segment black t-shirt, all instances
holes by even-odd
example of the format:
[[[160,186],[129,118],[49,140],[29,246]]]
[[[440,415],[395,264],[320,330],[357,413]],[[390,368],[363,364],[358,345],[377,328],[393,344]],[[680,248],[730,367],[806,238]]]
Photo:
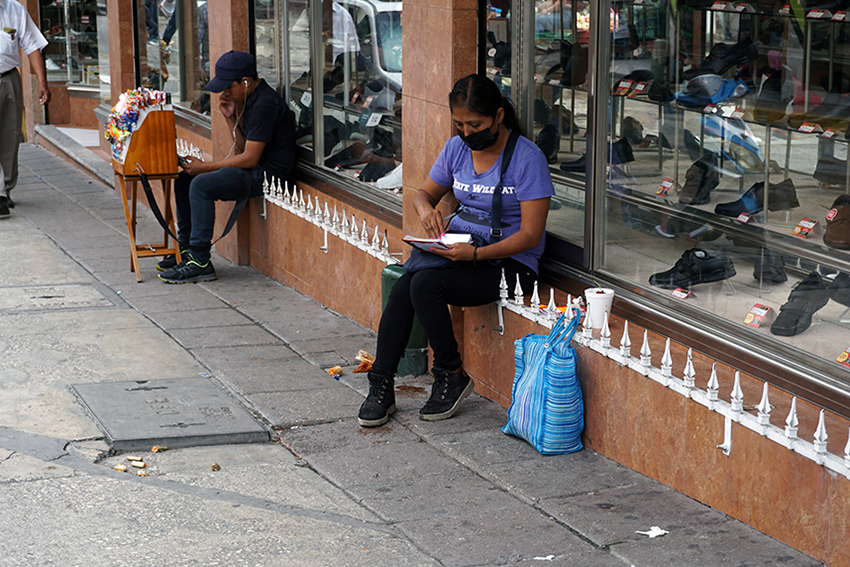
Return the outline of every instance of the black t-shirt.
[[[260,158],[258,165],[271,176],[284,180],[289,179],[294,168],[296,147],[295,138],[295,116],[282,97],[263,80],[259,84],[247,99],[241,126],[242,131],[246,140],[266,143]]]

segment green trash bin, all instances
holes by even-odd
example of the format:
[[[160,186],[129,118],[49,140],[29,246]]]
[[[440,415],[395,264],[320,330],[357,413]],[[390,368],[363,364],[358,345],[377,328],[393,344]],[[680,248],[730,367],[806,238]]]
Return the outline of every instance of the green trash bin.
[[[427,373],[427,338],[417,316],[413,323],[409,340],[403,357],[398,366],[397,375],[402,376],[411,375],[418,376]],[[388,265],[382,271],[382,309],[385,309],[392,287],[404,273],[402,265]]]

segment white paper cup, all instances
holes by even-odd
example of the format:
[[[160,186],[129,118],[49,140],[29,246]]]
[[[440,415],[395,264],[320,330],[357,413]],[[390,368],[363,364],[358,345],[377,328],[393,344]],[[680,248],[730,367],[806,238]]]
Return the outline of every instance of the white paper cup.
[[[585,300],[589,306],[591,323],[591,328],[596,329],[601,329],[607,315],[610,315],[614,294],[614,290],[607,288],[592,287],[585,290]]]

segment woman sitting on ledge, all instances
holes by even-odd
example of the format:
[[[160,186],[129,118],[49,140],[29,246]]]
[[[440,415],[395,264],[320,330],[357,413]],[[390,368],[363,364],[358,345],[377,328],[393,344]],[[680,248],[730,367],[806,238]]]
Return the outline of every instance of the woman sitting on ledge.
[[[360,409],[358,419],[362,427],[384,425],[395,410],[394,376],[407,344],[415,315],[419,318],[434,353],[432,373],[434,382],[429,400],[420,411],[420,419],[431,421],[451,418],[459,404],[473,389],[473,382],[464,370],[453,330],[448,306],[481,306],[498,300],[502,268],[512,291],[518,275],[524,293],[529,294],[537,277],[538,261],[545,245],[545,226],[551,197],[554,193],[546,158],[533,142],[522,136],[516,136],[514,152],[502,177],[503,153],[513,132],[522,132],[511,102],[503,97],[494,82],[482,75],[470,75],[458,80],[449,96],[452,119],[458,135],[448,140],[426,179],[414,197],[413,204],[428,238],[438,238],[446,231],[468,233],[476,237],[476,243],[452,244],[445,250],[432,249],[432,253],[457,262],[455,266],[407,271],[394,285],[379,325],[376,357],[369,375],[370,391]],[[501,178],[501,238],[491,236],[491,209],[494,191]],[[446,220],[435,206],[451,190],[459,203],[457,212]]]

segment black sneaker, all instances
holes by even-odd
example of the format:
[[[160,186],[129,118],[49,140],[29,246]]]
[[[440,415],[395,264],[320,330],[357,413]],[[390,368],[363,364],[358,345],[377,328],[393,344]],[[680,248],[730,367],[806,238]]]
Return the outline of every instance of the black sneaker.
[[[375,427],[385,424],[388,420],[390,415],[396,411],[394,388],[394,379],[385,377],[374,376],[370,371],[369,376],[370,386],[369,393],[365,400],[361,406],[358,415],[358,422],[363,427]]]
[[[706,155],[693,163],[686,173],[686,181],[679,194],[679,202],[685,204],[697,205],[709,203],[711,191],[719,185],[719,174],[716,165],[716,160],[713,155]]]
[[[811,324],[813,313],[822,308],[829,302],[829,291],[820,275],[816,272],[812,272],[803,280],[796,285],[789,294],[788,301],[780,307],[780,311],[775,321],[771,325],[770,332],[775,335],[782,336],[795,336],[805,331]]]
[[[429,399],[420,411],[420,419],[428,421],[436,421],[450,418],[456,412],[460,402],[472,392],[474,385],[471,379],[463,369],[453,372],[432,368],[432,374],[435,379]]]
[[[166,256],[166,257],[156,265],[156,270],[160,272],[165,272],[175,267],[178,263],[175,255]],[[180,249],[181,258],[185,256],[189,249],[181,246]]]
[[[731,261],[722,249],[713,254],[704,251],[698,248],[694,248],[684,252],[673,268],[661,273],[654,274],[648,279],[651,285],[663,288],[687,288],[696,284],[720,281],[735,276],[736,272]]]
[[[850,277],[847,273],[841,272],[835,278],[829,287],[829,298],[845,306],[850,307]]]
[[[195,282],[212,281],[217,279],[214,267],[211,261],[201,264],[190,255],[192,254],[187,254],[182,262],[169,270],[159,274],[159,278],[167,283],[178,284]]]

